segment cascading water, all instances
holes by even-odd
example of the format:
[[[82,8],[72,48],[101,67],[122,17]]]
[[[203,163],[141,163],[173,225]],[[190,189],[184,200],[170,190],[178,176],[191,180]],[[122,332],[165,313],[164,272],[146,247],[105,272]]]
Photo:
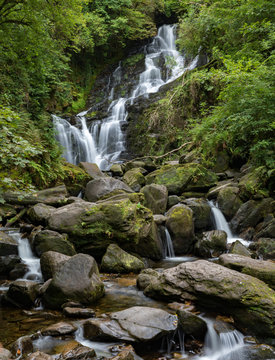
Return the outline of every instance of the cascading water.
[[[34,256],[27,238],[22,238],[20,233],[18,232],[20,231],[10,231],[8,234],[15,240],[17,241],[18,245],[18,253],[24,264],[25,263],[26,264],[28,268],[28,272],[24,275],[24,279],[32,280],[41,281],[43,280],[40,266],[40,259]]]
[[[81,161],[85,161],[97,163],[101,169],[108,169],[113,162],[119,161],[121,153],[125,150],[125,141],[121,126],[127,119],[126,103],[129,102],[133,103],[136,98],[140,96],[147,96],[151,93],[157,92],[161,86],[174,80],[182,74],[188,69],[192,69],[197,66],[198,56],[186,67],[184,67],[185,58],[176,50],[175,40],[176,40],[176,25],[163,25],[158,31],[157,35],[149,45],[145,47],[145,71],[140,74],[137,86],[131,92],[129,97],[123,97],[119,96],[115,99],[115,86],[121,84],[121,64],[117,67],[112,76],[113,85],[109,92],[108,98],[111,102],[108,111],[108,116],[101,121],[93,121],[89,129],[87,125],[85,116],[87,112],[83,112],[77,115],[78,127],[72,125],[67,121],[57,116],[53,115],[53,119],[54,125],[57,131],[57,138],[64,149],[64,156],[68,162],[76,164]],[[161,67],[161,63],[165,63],[166,72],[164,75]]]
[[[165,228],[165,236],[163,240],[163,254],[164,258],[171,258],[175,257],[175,254],[172,240],[169,232],[167,228]]]
[[[212,202],[214,201],[209,201],[209,206],[210,204],[212,214],[213,216],[215,228],[218,230],[222,230],[226,232],[227,234],[227,243],[232,243],[238,240],[243,244],[243,245],[248,246],[250,242],[240,238],[234,237],[230,229],[229,225],[220,209]]]

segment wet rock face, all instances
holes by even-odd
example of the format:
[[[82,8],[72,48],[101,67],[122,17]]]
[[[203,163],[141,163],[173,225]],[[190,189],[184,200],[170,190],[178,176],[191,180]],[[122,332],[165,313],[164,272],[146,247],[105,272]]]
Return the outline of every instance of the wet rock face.
[[[183,201],[185,205],[187,205],[193,212],[194,218],[194,222],[195,230],[206,230],[210,228],[212,223],[211,220],[211,208],[205,199],[199,199],[191,198]]]
[[[182,329],[184,334],[186,335],[190,335],[196,338],[197,339],[201,339],[202,341],[205,337],[207,330],[207,325],[205,321],[204,320],[188,311],[184,310],[178,310],[177,313],[180,328]]]
[[[174,248],[176,254],[184,254],[192,252],[194,244],[195,238],[194,229],[193,212],[188,206],[181,204],[172,207],[167,213],[167,218],[166,225],[170,233],[173,242]]]
[[[239,271],[244,274],[247,274],[257,278],[263,281],[267,284],[273,289],[275,289],[275,264],[270,261],[256,260],[245,256],[234,254],[224,254],[219,257],[220,264],[234,270]]]
[[[38,295],[38,284],[36,283],[25,280],[18,280],[16,281],[15,281],[11,284],[7,293],[7,298],[11,303],[24,308],[30,308],[34,306],[35,305],[35,301]]]
[[[164,271],[157,276],[147,276],[147,286],[143,292],[148,296],[159,299],[178,300],[182,301],[187,299],[197,301],[205,306],[216,310],[220,309],[233,317],[237,324],[246,329],[250,332],[260,336],[274,337],[275,331],[274,321],[275,309],[275,292],[271,289],[263,282],[253,277],[204,260],[200,260],[193,262],[183,263],[173,268]],[[142,272],[139,277],[143,276]]]
[[[230,220],[236,213],[242,204],[243,203],[241,199],[239,197],[239,188],[237,187],[228,186],[220,190],[217,199],[217,201],[219,208],[223,213],[227,220]]]
[[[73,245],[67,240],[67,236],[66,235],[62,235],[56,232],[49,230],[45,230],[38,232],[35,236],[32,245],[36,253],[39,257],[45,252],[49,251],[53,251],[61,253],[65,255],[71,256],[76,254],[76,252]]]
[[[56,272],[60,267],[63,263],[70,259],[70,257],[66,255],[56,252],[52,251],[48,251],[44,253],[43,254],[40,259],[41,271],[45,282],[46,281],[53,277]]]
[[[116,244],[110,244],[105,254],[102,259],[101,266],[102,271],[106,272],[117,273],[127,273],[132,272],[136,273],[141,271],[144,267],[144,263],[136,257],[129,254],[123,250]]]
[[[2,231],[0,231],[0,256],[17,255],[18,253],[18,245],[16,241],[9,235]]]
[[[84,325],[84,332],[86,337],[90,339],[97,339],[122,340],[132,342],[144,342],[151,341],[173,332],[177,327],[177,317],[168,313],[164,310],[147,307],[136,306],[122,311],[111,314],[111,320],[88,320]]]
[[[62,304],[68,301],[77,301],[83,304],[91,304],[104,295],[104,285],[100,280],[97,265],[93,257],[83,254],[77,254],[61,265],[54,275],[52,280],[45,292],[43,299],[46,306],[50,308],[60,308]]]

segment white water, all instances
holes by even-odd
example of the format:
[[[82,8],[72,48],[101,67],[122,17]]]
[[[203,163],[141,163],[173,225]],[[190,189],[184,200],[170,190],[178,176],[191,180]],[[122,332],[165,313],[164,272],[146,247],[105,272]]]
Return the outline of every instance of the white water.
[[[232,243],[238,240],[244,245],[247,246],[251,243],[250,242],[240,238],[233,236],[233,235],[229,226],[229,225],[220,209],[216,206],[214,205],[213,201],[209,201],[209,205],[211,206],[211,211],[214,219],[215,227],[218,230],[222,230],[226,232],[227,234],[227,243]]]
[[[54,125],[57,131],[57,138],[64,149],[63,155],[67,161],[76,164],[82,161],[93,162],[98,164],[101,169],[108,169],[112,163],[119,160],[121,154],[125,149],[125,141],[121,126],[127,119],[126,103],[129,102],[133,103],[136,98],[140,96],[147,96],[151,93],[157,92],[161,86],[174,80],[187,70],[195,68],[197,64],[198,57],[196,57],[188,67],[184,67],[185,58],[176,50],[175,40],[176,40],[176,25],[164,25],[159,28],[157,36],[153,39],[152,43],[145,48],[145,71],[140,74],[138,84],[131,92],[130,97],[121,97],[115,98],[115,86],[121,83],[122,79],[121,73],[122,71],[121,64],[117,67],[112,76],[113,86],[109,91],[108,99],[112,101],[108,110],[108,117],[101,121],[93,121],[91,126],[88,129],[85,116],[87,112],[83,112],[77,115],[78,127],[72,125],[67,121],[57,116],[53,115],[53,119]],[[166,61],[166,74],[162,74],[162,70],[160,65],[161,61]],[[111,79],[108,80],[110,85]]]
[[[200,360],[240,360],[242,357],[242,351],[245,346],[244,341],[244,337],[239,331],[235,330],[230,331],[218,334],[215,330],[213,325],[213,321],[208,319],[203,318],[207,324],[207,334],[205,340],[205,355],[196,357],[195,359]]]
[[[175,257],[175,254],[172,240],[169,232],[167,228],[165,228],[165,237],[163,243],[163,252],[164,258],[171,258]]]
[[[17,241],[18,245],[18,254],[22,260],[27,266],[28,268],[28,272],[24,275],[24,279],[32,280],[41,281],[43,280],[40,266],[40,259],[34,255],[31,249],[29,242],[27,238],[22,238],[20,233],[18,232],[20,231],[13,231],[9,232],[9,234],[13,239]]]

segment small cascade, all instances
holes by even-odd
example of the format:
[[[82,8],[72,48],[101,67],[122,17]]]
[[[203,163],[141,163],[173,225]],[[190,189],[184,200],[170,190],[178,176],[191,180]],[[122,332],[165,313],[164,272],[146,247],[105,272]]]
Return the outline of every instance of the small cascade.
[[[238,240],[239,240],[243,245],[248,246],[250,242],[240,238],[234,237],[229,226],[229,225],[220,209],[212,202],[214,201],[209,201],[209,203],[213,217],[215,228],[217,230],[222,230],[226,232],[227,234],[227,243],[232,243]]]
[[[163,257],[166,258],[171,258],[175,257],[175,254],[172,240],[169,232],[167,228],[165,227],[164,235],[165,233],[165,235],[163,239]]]
[[[242,360],[242,351],[245,347],[244,340],[244,336],[240,332],[236,330],[232,330],[218,334],[214,328],[213,321],[208,319],[203,318],[207,324],[208,331],[205,340],[205,355],[196,357],[196,360]]]
[[[13,239],[17,241],[18,245],[18,253],[24,264],[25,263],[26,264],[28,268],[28,272],[24,275],[24,279],[31,280],[40,281],[44,280],[43,279],[40,266],[40,259],[37,257],[35,257],[31,249],[29,242],[27,238],[22,238],[20,233],[18,232],[20,231],[12,231],[8,233]]]
[[[145,71],[140,74],[137,86],[129,91],[130,97],[122,97],[116,93],[116,87],[122,83],[122,68],[120,63],[109,79],[107,99],[111,102],[108,111],[108,116],[101,121],[97,120],[92,121],[92,124],[88,128],[85,116],[89,110],[81,113],[77,115],[78,126],[73,126],[67,121],[57,116],[53,115],[53,122],[57,132],[57,139],[64,149],[63,155],[67,161],[77,165],[81,161],[94,162],[103,170],[108,170],[112,163],[119,161],[121,153],[126,150],[125,143],[125,138],[121,128],[127,119],[126,103],[133,103],[136,98],[140,96],[147,96],[158,91],[160,87],[174,80],[187,70],[197,67],[198,56],[185,68],[185,58],[176,49],[175,41],[176,39],[176,25],[164,25],[159,28],[157,35],[148,46],[144,47],[145,57]]]

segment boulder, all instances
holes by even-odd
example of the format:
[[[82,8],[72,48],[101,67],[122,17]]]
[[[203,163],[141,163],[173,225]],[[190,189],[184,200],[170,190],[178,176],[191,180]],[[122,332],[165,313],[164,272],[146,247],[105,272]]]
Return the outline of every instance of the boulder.
[[[111,314],[110,319],[106,320],[105,319],[87,320],[84,324],[84,334],[88,339],[111,340],[121,340],[129,342],[135,342],[135,343],[152,341],[174,332],[177,327],[177,317],[163,310],[149,307],[136,306]]]
[[[40,259],[41,270],[44,280],[45,281],[46,281],[54,276],[54,275],[63,263],[70,259],[70,256],[65,255],[58,252],[52,251],[48,251],[44,253],[43,253]]]
[[[50,230],[45,230],[38,232],[35,236],[32,245],[32,246],[38,256],[41,257],[42,254],[48,251],[52,251],[61,253],[65,255],[71,256],[76,254],[76,252],[72,243],[70,243],[67,239],[67,235],[65,234],[62,235],[54,231]]]
[[[125,172],[126,172],[132,169],[137,168],[145,168],[146,164],[144,161],[130,161],[125,164]]]
[[[31,354],[26,357],[26,360],[52,360],[53,358],[53,357],[45,353],[40,351],[36,351],[36,352]]]
[[[117,176],[121,177],[123,176],[123,172],[122,167],[120,164],[113,164],[110,169],[111,172],[113,176]]]
[[[216,199],[218,195],[221,190],[226,188],[229,187],[236,187],[237,185],[237,183],[236,183],[231,180],[222,180],[224,181],[219,181],[216,186],[215,186],[209,190],[206,196],[209,200]]]
[[[59,358],[59,360],[88,360],[97,359],[96,355],[95,350],[89,347],[78,344],[77,346],[72,349],[63,352]]]
[[[0,350],[0,360],[10,360],[12,356],[11,352],[7,349],[1,347]]]
[[[235,233],[239,233],[250,227],[254,227],[268,214],[273,212],[275,203],[272,198],[267,198],[260,201],[250,200],[245,203],[241,205],[239,209],[231,221],[231,228]]]
[[[228,221],[229,220],[236,214],[236,213],[242,204],[243,203],[239,197],[239,188],[237,187],[230,186],[223,188],[219,191],[217,199],[218,206]]]
[[[49,227],[53,230],[68,234],[71,242],[72,240],[78,249],[92,254],[97,257],[102,257],[109,245],[115,242],[126,251],[134,252],[140,255],[156,259],[160,259],[162,255],[160,241],[158,238],[156,226],[154,222],[152,212],[139,203],[134,203],[127,199],[112,201],[105,201],[98,204],[86,202],[76,203],[59,208],[49,219]]]
[[[134,191],[136,192],[140,191],[141,188],[144,184],[145,186],[145,178],[143,174],[147,171],[146,170],[141,168],[134,168],[130,170],[129,170],[125,173],[123,177],[123,181]]]
[[[253,240],[256,240],[260,238],[275,238],[275,219],[273,218],[269,220],[271,221],[264,221],[264,222],[260,229],[256,233],[253,238]]]
[[[11,270],[12,271],[16,265],[20,263],[20,257],[17,255],[8,255],[6,256],[0,256],[0,275],[3,276],[3,275],[7,277]]]
[[[269,238],[261,238],[255,243],[255,248],[257,255],[265,260],[268,259],[275,260],[275,239]]]
[[[101,266],[102,271],[106,272],[117,273],[127,273],[132,272],[136,273],[144,269],[144,264],[141,260],[136,257],[129,254],[123,250],[116,244],[110,244],[108,247],[106,252],[102,259]]]
[[[8,191],[2,194],[5,201],[11,204],[30,205],[34,205],[38,203],[43,203],[49,205],[55,206],[59,206],[68,202],[66,198],[68,194],[65,185],[61,185],[56,187],[43,190],[30,194],[22,192],[18,192]]]
[[[47,221],[52,214],[56,209],[55,207],[40,203],[38,203],[30,208],[27,213],[32,223],[37,224],[43,224],[43,225],[47,224]]]
[[[167,218],[166,225],[168,229],[171,236],[173,242],[174,248],[176,254],[181,254],[188,253],[192,252],[195,239],[194,230],[193,212],[187,205],[179,204],[172,207],[167,213]]]
[[[149,286],[151,282],[154,277],[158,280],[159,274],[157,271],[150,268],[146,269],[144,269],[139,275],[137,279],[137,286],[140,290],[144,290],[147,286]]]
[[[199,198],[200,199],[195,198],[191,198],[183,201],[183,203],[189,207],[193,212],[195,230],[199,231],[200,230],[206,230],[210,228],[212,224],[211,219],[211,208],[207,201],[205,199]]]
[[[84,162],[80,162],[79,165],[79,167],[83,169],[92,179],[96,179],[100,178],[105,177],[105,174],[99,169],[98,165],[94,163]]]
[[[20,278],[23,278],[25,274],[29,271],[28,266],[24,263],[19,263],[14,266],[14,267],[9,273],[9,279],[12,280],[16,280]]]
[[[239,240],[236,240],[236,241],[232,243],[230,248],[229,253],[239,255],[250,257],[251,257],[251,253],[247,248],[247,247],[242,244]]]
[[[20,355],[20,357],[24,356],[32,352],[33,350],[32,336],[23,336],[19,338],[13,343],[12,344],[10,349],[14,357],[18,357],[18,352]]]
[[[206,190],[215,185],[217,181],[217,178],[215,174],[201,165],[193,163],[178,165],[164,165],[159,169],[153,172],[146,176],[146,184],[151,184],[153,183],[166,186],[170,195],[174,194],[177,195],[181,195],[183,191],[197,191]]]
[[[219,230],[214,230],[210,231],[204,232],[203,231],[202,238],[196,243],[195,248],[196,253],[202,257],[210,258],[212,257],[216,257],[218,256],[227,250],[227,235],[225,231]]]
[[[275,289],[275,265],[272,261],[256,260],[245,256],[233,254],[224,254],[219,257],[219,263],[222,265],[234,270],[241,272],[241,273],[250,275],[259,279],[263,281],[267,284],[273,289]]]
[[[167,219],[167,217],[163,215],[159,214],[155,214],[153,218],[154,218],[154,222],[158,225],[161,225],[165,223]]]
[[[2,231],[0,231],[0,256],[17,255],[18,253],[18,245],[16,241],[11,236],[6,233]]]
[[[228,153],[225,151],[220,151],[216,153],[215,160],[214,169],[212,169],[216,172],[222,172],[228,169],[229,165],[230,158],[229,157]]]
[[[191,300],[208,307],[232,316],[238,325],[249,332],[264,337],[274,337],[275,331],[274,327],[275,303],[275,292],[271,289],[264,282],[249,275],[244,274],[217,264],[203,260],[199,260],[192,262],[186,262],[172,268],[165,270],[157,276],[152,276],[147,286],[144,290],[145,295],[158,299],[174,300],[178,301]]]
[[[35,301],[38,295],[38,289],[39,285],[37,283],[25,280],[16,280],[10,285],[6,296],[7,296],[8,301],[9,301],[13,304],[19,307],[27,308],[31,308],[35,305]]]
[[[121,181],[117,179],[109,177],[100,178],[90,181],[87,185],[85,191],[85,197],[88,201],[95,202],[104,196],[113,192],[116,190],[120,190],[124,192],[129,193],[133,192],[133,190],[127,185]]]
[[[74,333],[77,329],[78,328],[74,325],[70,323],[63,322],[59,322],[59,323],[54,324],[42,329],[41,330],[41,334],[44,336],[61,336],[68,335]]]
[[[95,312],[93,309],[89,308],[70,307],[64,307],[63,309],[63,313],[66,317],[77,318],[90,318],[95,316]]]
[[[168,195],[167,208],[168,209],[169,209],[175,205],[179,204],[181,202],[181,198],[179,196],[175,195],[170,195],[169,197]]]
[[[150,184],[152,185],[147,185],[140,190],[144,195],[145,197],[145,201],[144,205],[148,208],[154,213],[152,214],[161,214],[165,213],[167,205],[168,197],[168,193],[167,189],[164,185]]]
[[[179,326],[183,331],[184,335],[187,335],[195,337],[197,339],[204,340],[207,330],[207,325],[205,321],[203,319],[196,315],[191,313],[191,312],[184,310],[178,310],[177,313],[178,318]]]
[[[83,254],[77,254],[62,264],[61,265],[54,275],[52,280],[45,292],[43,298],[45,305],[50,308],[60,308],[62,304],[68,301],[77,301],[87,305],[92,304],[97,300],[104,295],[104,285],[100,280],[97,265],[93,257]]]

